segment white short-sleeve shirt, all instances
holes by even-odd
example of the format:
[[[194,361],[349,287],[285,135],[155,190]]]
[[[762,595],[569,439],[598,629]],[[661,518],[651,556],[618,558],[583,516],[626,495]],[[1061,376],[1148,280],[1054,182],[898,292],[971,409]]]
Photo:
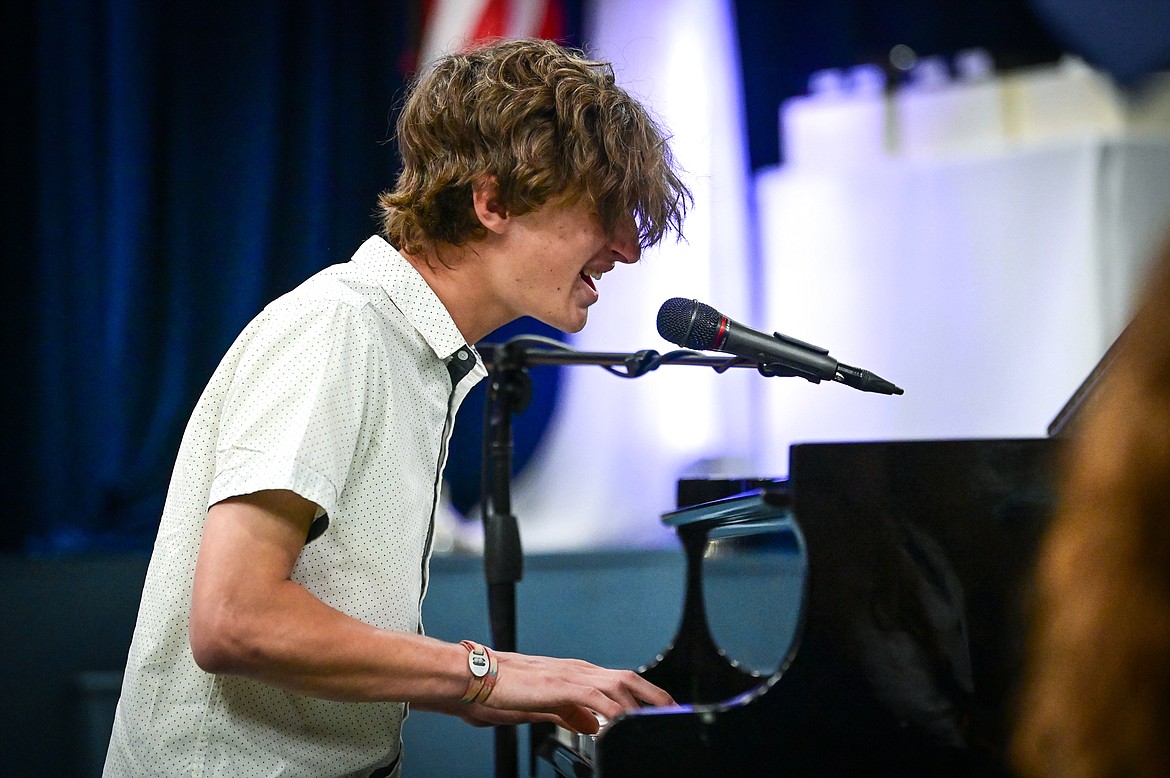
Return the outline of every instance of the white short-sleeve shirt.
[[[399,758],[403,703],[343,703],[306,697],[249,679],[204,673],[193,661],[187,633],[195,563],[209,506],[229,497],[267,489],[289,489],[319,505],[318,516],[293,571],[292,579],[333,607],[378,628],[421,632],[421,604],[426,587],[435,508],[454,415],[466,394],[487,372],[421,274],[385,241],[372,236],[349,261],[326,269],[266,307],[233,344],[203,392],[184,434],[146,580],[105,768],[105,776],[362,776]]]

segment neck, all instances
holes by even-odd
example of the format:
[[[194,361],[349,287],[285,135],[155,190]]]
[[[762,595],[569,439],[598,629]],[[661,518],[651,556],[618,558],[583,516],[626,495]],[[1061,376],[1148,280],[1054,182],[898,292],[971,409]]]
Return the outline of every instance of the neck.
[[[502,307],[490,294],[491,287],[483,271],[485,264],[473,244],[460,247],[443,244],[423,254],[411,255],[401,251],[401,255],[413,265],[444,305],[467,343],[474,344],[499,327],[517,318]]]

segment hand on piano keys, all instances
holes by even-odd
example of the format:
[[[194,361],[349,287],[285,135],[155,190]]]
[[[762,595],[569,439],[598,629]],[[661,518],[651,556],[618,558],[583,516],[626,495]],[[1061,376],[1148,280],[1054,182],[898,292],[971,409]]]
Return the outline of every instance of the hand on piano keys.
[[[625,711],[647,707],[670,707],[676,704],[671,695],[633,671],[607,669],[582,660],[527,655],[509,652],[495,652],[499,665],[497,684],[489,697],[480,704],[468,706],[463,716],[467,721],[488,724],[505,723],[552,722],[568,730],[585,735],[596,735],[605,724]]]

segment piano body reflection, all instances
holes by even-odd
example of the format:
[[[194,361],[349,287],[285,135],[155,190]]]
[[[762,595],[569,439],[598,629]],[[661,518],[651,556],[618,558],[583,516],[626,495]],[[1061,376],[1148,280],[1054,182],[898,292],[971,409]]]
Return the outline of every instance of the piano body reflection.
[[[619,717],[593,739],[542,725],[533,727],[533,772],[566,776],[993,776],[1010,775],[1005,754],[1016,679],[1023,659],[1024,601],[1032,562],[1051,507],[1054,439],[813,444],[793,446],[787,482],[680,482],[680,509],[663,517],[676,528],[687,556],[687,583],[682,622],[671,646],[640,673],[670,692],[682,706],[676,709],[649,708]],[[802,596],[791,644],[772,672],[751,671],[727,656],[712,635],[703,601],[703,563],[729,546],[748,548],[774,542],[794,542],[804,557]]]

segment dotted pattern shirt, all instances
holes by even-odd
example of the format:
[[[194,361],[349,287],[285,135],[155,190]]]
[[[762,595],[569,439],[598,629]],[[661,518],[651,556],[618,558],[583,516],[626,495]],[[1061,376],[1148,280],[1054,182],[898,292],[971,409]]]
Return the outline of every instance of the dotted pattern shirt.
[[[324,602],[368,624],[391,630],[421,632],[421,604],[426,589],[434,513],[454,415],[469,390],[487,374],[479,355],[464,340],[444,306],[416,270],[383,239],[372,236],[349,262],[328,268],[268,306],[241,334],[217,369],[201,397],[184,434],[148,572],[105,767],[105,776],[362,776],[399,759],[403,703],[345,703],[309,698],[249,679],[204,673],[194,662],[187,635],[195,563],[209,506],[229,497],[267,489],[289,489],[318,505],[318,514],[291,577]]]

